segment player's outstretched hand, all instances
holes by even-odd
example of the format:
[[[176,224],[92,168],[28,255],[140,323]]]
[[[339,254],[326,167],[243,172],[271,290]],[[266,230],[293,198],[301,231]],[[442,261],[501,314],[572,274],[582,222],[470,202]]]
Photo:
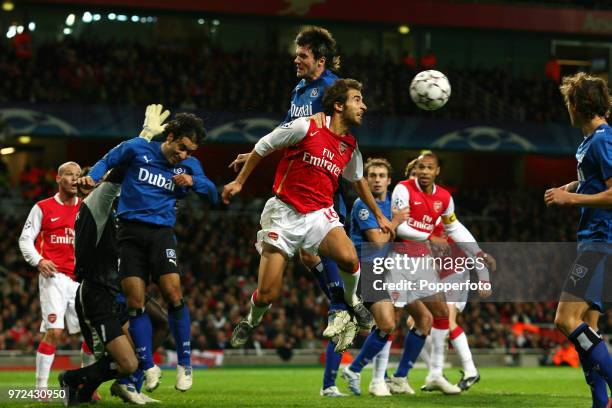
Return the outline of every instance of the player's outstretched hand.
[[[479,295],[479,297],[484,299],[485,298],[489,298],[492,294],[492,290],[491,290],[482,289],[478,291]],[[481,283],[483,283],[482,281]]]
[[[83,177],[79,177],[77,180],[77,185],[88,187],[90,188],[95,187],[96,183],[95,182],[91,176],[87,176]]]
[[[145,113],[145,119],[143,125],[143,129],[139,136],[149,141],[155,136],[161,133],[165,130],[166,124],[162,123],[170,116],[170,111],[167,110],[163,111],[163,106],[160,104],[152,104],[147,106]]]
[[[249,157],[250,153],[246,153],[242,154],[238,154],[236,158],[228,167],[229,168],[233,168],[234,172],[238,172],[242,166],[247,160]]]
[[[242,188],[242,184],[237,182],[238,181],[233,181],[228,184],[224,186],[222,194],[222,199],[225,204],[229,204],[230,200],[234,195],[239,194]]]
[[[544,197],[545,204],[549,207],[555,205],[561,206],[565,206],[572,205],[572,193],[570,193],[561,188],[553,188],[546,191]]]
[[[53,277],[54,275],[57,271],[56,266],[52,261],[44,259],[40,259],[42,260],[38,263],[37,268],[40,273],[43,277],[48,278]]]
[[[309,117],[309,120],[314,120],[317,127],[318,128],[323,128],[326,122],[326,117],[325,113],[321,112],[319,112]]]
[[[172,177],[173,181],[178,185],[184,187],[188,187],[193,186],[193,179],[191,175],[183,173],[183,174],[176,175]]]
[[[482,253],[482,257],[490,273],[494,273],[496,271],[497,267],[496,261],[494,257],[491,255],[487,253]]]

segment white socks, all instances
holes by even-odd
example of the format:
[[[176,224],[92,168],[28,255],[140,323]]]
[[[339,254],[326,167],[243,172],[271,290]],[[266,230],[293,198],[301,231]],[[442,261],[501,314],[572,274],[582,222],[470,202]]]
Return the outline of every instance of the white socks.
[[[36,388],[47,388],[49,376],[54,359],[55,351],[56,347],[52,344],[42,341],[39,345],[38,350],[36,354]]]
[[[463,368],[466,377],[471,377],[476,376],[477,370],[474,364],[471,351],[469,347],[468,341],[466,336],[461,327],[457,326],[450,334],[450,340],[453,347],[459,355]]]
[[[344,294],[345,300],[349,306],[352,306],[359,302],[357,295],[356,296],[360,274],[360,265],[355,272],[351,273],[340,270],[340,275],[343,281],[344,287]]]
[[[374,357],[373,362],[373,371],[372,382],[377,382],[385,380],[385,372],[387,368],[392,341],[390,336],[390,338],[380,352]]]

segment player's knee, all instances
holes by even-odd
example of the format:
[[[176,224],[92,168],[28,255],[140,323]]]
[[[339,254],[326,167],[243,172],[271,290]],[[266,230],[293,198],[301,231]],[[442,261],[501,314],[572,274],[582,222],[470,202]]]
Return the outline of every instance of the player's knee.
[[[554,321],[556,328],[566,335],[569,335],[577,324],[572,318],[565,315],[557,311]]]
[[[339,259],[337,259],[338,267],[342,270],[346,272],[353,272],[358,270],[359,266],[359,260],[355,252],[349,251],[345,252],[347,253],[340,254]]]
[[[392,334],[395,330],[395,322],[390,319],[386,319],[380,322],[377,322],[378,329],[383,332],[387,334]]]
[[[415,318],[415,323],[414,327],[422,333],[426,335],[429,334],[430,331],[433,325],[433,318],[432,314],[428,313],[424,313],[417,318]]]
[[[45,342],[50,344],[57,345],[59,342],[61,338],[62,334],[62,329],[48,329],[46,334],[45,337]]]
[[[139,296],[137,295],[133,295],[135,296],[130,296],[126,298],[126,303],[128,308],[131,309],[143,309],[144,307],[144,297]]]

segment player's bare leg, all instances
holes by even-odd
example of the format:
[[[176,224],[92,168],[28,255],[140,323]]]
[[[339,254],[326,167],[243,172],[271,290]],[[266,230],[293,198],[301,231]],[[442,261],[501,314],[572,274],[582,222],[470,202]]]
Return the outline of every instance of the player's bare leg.
[[[480,375],[474,364],[471,351],[465,334],[462,329],[457,323],[457,316],[459,312],[457,308],[454,304],[448,304],[449,316],[449,337],[450,341],[461,360],[463,370],[461,371],[462,376],[457,385],[464,391],[468,389],[480,380]]]
[[[184,302],[181,286],[180,275],[177,273],[168,273],[159,276],[159,286],[163,297],[168,305],[168,323],[174,338],[177,355],[177,374],[176,378],[175,389],[183,392],[189,390],[192,386],[193,379],[192,375],[191,360],[190,334],[191,324],[188,305]],[[154,366],[151,360],[150,367]]]
[[[243,320],[239,322],[232,333],[231,344],[234,347],[242,347],[247,341],[255,327],[259,325],[264,315],[270,307],[272,302],[277,299],[282,288],[282,282],[283,274],[287,264],[288,258],[284,251],[264,242],[260,260],[258,276],[258,287],[251,297],[251,307],[248,316]]]
[[[361,330],[368,331],[372,328],[374,322],[372,316],[357,295],[357,288],[360,275],[360,265],[356,250],[352,242],[342,227],[336,227],[330,230],[319,246],[319,253],[323,256],[330,258],[336,262],[339,268],[344,285],[344,295],[346,303],[353,308],[357,322]],[[331,336],[333,334],[327,333]]]
[[[449,331],[449,309],[443,294],[438,293],[421,300],[431,313],[433,320],[431,331],[432,345],[431,362],[429,368],[429,372],[422,390],[429,391],[439,390],[446,394],[451,395],[459,394],[461,390],[458,386],[451,384],[443,375],[443,369],[445,349],[447,338]]]

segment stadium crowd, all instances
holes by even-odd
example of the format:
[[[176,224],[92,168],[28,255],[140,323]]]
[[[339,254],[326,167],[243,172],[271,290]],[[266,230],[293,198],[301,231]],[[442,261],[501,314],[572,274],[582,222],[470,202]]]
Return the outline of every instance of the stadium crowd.
[[[198,199],[181,202],[176,230],[184,275],[184,287],[192,315],[192,348],[197,349],[223,349],[228,346],[233,324],[247,312],[250,294],[257,285],[256,272],[259,259],[253,244],[258,228],[259,211],[264,199],[250,199],[232,204],[231,211],[208,211]],[[547,241],[569,241],[573,239],[577,216],[571,211],[544,209],[540,191],[530,190],[469,190],[460,190],[455,197],[460,218],[481,242],[506,241],[526,242]],[[40,310],[37,292],[37,273],[24,262],[16,244],[24,220],[0,214],[0,278],[4,283],[0,289],[0,350],[7,349],[35,350],[39,340]],[[322,346],[321,334],[326,323],[327,301],[308,272],[295,260],[287,269],[280,304],[272,308],[253,337],[251,346],[284,350],[295,348],[318,348]],[[556,337],[550,334],[554,315],[553,303],[483,303],[471,302],[460,319],[473,347],[514,349],[538,347],[549,348],[558,344]],[[407,329],[403,322],[394,345],[400,348]],[[78,340],[66,340],[59,348],[78,349]],[[603,332],[612,327],[612,314],[603,318]]]
[[[0,45],[0,76],[5,79],[0,86],[0,102],[141,105],[162,100],[169,106],[182,109],[222,110],[279,114],[286,111],[291,88],[295,81],[295,71],[290,54],[256,53],[248,50],[230,53],[202,46],[194,48],[149,47],[135,43],[79,40],[68,37],[60,42],[46,43],[35,47],[31,57],[18,58],[6,43]],[[419,111],[419,115],[451,119],[488,119],[537,122],[556,121],[567,122],[567,117],[555,82],[545,78],[544,70],[539,78],[516,78],[501,70],[457,70],[449,66],[432,66],[447,74],[453,87],[447,109],[435,112]],[[418,108],[410,102],[409,83],[421,67],[407,62],[405,58],[397,60],[387,55],[344,55],[340,75],[360,79],[365,85],[369,111],[379,115],[416,115]],[[275,78],[268,82],[260,78]]]

